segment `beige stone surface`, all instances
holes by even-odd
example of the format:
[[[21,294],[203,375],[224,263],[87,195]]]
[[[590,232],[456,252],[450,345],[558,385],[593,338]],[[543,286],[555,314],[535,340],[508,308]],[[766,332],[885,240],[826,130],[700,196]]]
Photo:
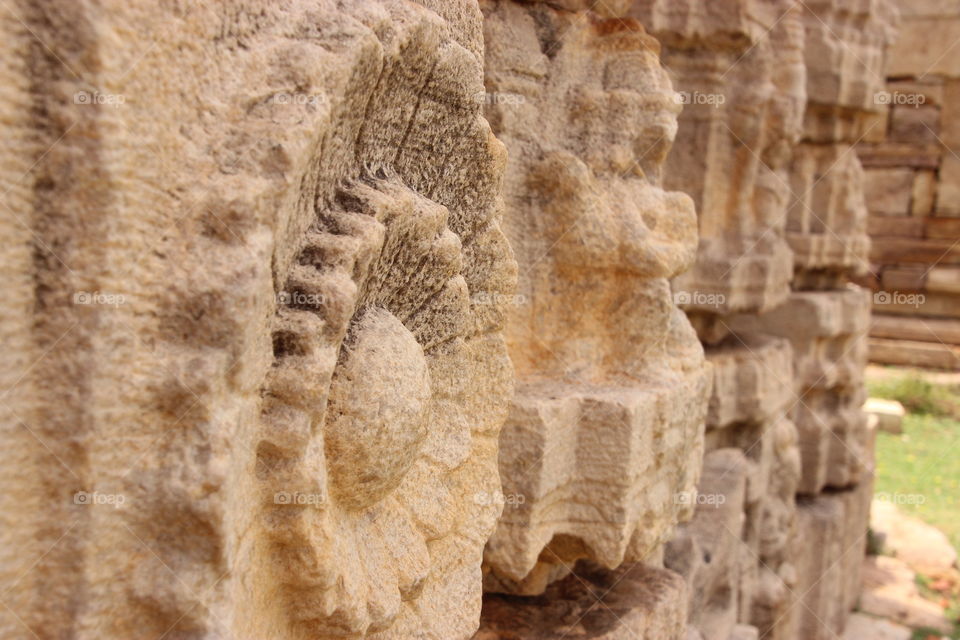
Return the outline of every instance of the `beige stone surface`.
[[[4,607],[0,636],[58,638],[467,638],[476,629],[481,601],[480,558],[501,506],[474,500],[477,491],[497,491],[497,435],[511,392],[510,367],[500,330],[503,305],[475,303],[512,293],[516,269],[498,225],[498,194],[505,158],[474,97],[483,90],[480,13],[467,2],[445,8],[446,18],[416,3],[296,1],[283,4],[254,1],[230,4],[16,2],[3,7],[4,56],[5,202],[5,337],[10,339],[8,391],[16,397],[4,419]]]
[[[937,191],[936,211],[938,215],[960,215],[960,159],[949,153],[943,156],[942,165],[940,169]]]
[[[899,105],[894,107],[888,136],[890,140],[918,143],[936,144],[940,139],[940,109],[932,104],[925,103],[921,105]],[[926,95],[919,92],[912,94],[906,94],[907,99],[912,99],[914,95]]]
[[[925,495],[879,493],[871,506],[870,528],[881,538],[884,552],[892,555],[915,570],[927,574],[932,574],[955,567],[957,562],[957,553],[944,533],[938,529],[902,512],[897,505],[898,501],[908,500],[919,501],[928,499]]]
[[[909,169],[896,168],[898,169],[871,169],[864,171],[864,190],[867,208],[871,216],[877,214],[895,216],[903,216],[909,213],[912,193],[914,184],[914,172]]]
[[[787,303],[768,313],[758,316],[739,316],[731,319],[730,326],[736,330],[760,332],[787,338],[792,345],[798,390],[840,387],[857,388],[862,385],[865,362],[865,338],[870,322],[871,295],[864,289],[851,284],[840,289],[829,291],[803,291],[794,293]]]
[[[687,499],[696,505],[696,512],[691,522],[680,527],[676,537],[667,545],[664,561],[666,567],[682,575],[691,588],[689,611],[689,623],[700,632],[705,640],[727,640],[737,623],[740,612],[741,584],[750,559],[742,541],[744,524],[742,515],[747,498],[747,486],[750,470],[748,460],[738,448],[717,449],[706,455],[699,489]]]
[[[665,166],[665,185],[689,193],[696,203],[699,222],[699,248],[694,268],[674,281],[674,291],[684,295],[684,308],[702,313],[723,314],[770,309],[788,294],[792,265],[790,251],[783,235],[790,195],[789,172],[790,149],[800,137],[806,97],[802,26],[799,7],[793,3],[725,0],[710,3],[640,0],[634,2],[633,13],[664,44],[663,61],[672,73],[684,107],[676,142]]]
[[[869,398],[862,409],[867,413],[877,417],[877,428],[881,431],[896,434],[902,433],[902,423],[906,413],[902,404],[897,401],[878,398]]]
[[[887,47],[896,38],[899,15],[894,1],[844,0],[815,0],[803,3],[804,47],[809,101],[807,118],[808,134],[813,120],[826,120],[832,122],[830,127],[813,127],[825,134],[828,129],[834,133],[827,138],[815,135],[819,139],[842,140],[835,134],[841,131],[848,136],[854,128],[844,131],[851,115],[834,112],[831,116],[823,108],[831,109],[838,107],[855,111],[871,111],[877,103],[875,96],[885,85],[884,68]]]
[[[732,624],[746,619],[766,633],[774,633],[791,602],[794,570],[789,559],[789,542],[792,537],[795,517],[794,499],[801,473],[796,428],[785,416],[794,403],[790,345],[786,340],[745,334],[707,351],[715,375],[707,423],[707,454],[699,487],[697,511],[693,521],[683,527],[668,547],[666,559],[669,567],[695,578],[691,612],[705,612],[690,618],[705,638],[727,638]],[[743,474],[747,479],[742,494],[735,480]]]
[[[874,617],[859,613],[854,613],[849,617],[841,640],[911,640],[912,630],[902,625],[891,622],[885,619]]]
[[[906,563],[899,559],[885,556],[873,556],[866,559],[863,570],[863,591],[860,601],[860,608],[866,613],[892,620],[914,628],[924,627],[938,630],[943,633],[951,633],[954,627],[946,617],[943,609],[936,603],[921,597],[916,584],[916,574]]]
[[[906,16],[900,26],[898,38],[892,48],[887,65],[886,74],[892,76],[914,76],[930,74],[936,74],[955,78],[960,76],[960,58],[956,54],[956,44],[960,37],[960,17],[955,14],[948,17],[933,16]]]
[[[921,217],[929,215],[933,210],[935,204],[936,192],[936,178],[934,172],[930,171],[916,171],[912,189],[910,215]]]
[[[686,195],[662,189],[659,176],[677,128],[674,90],[658,59],[659,45],[636,20],[603,19],[583,11],[563,12],[548,4],[485,2],[486,84],[487,95],[516,96],[489,103],[485,113],[510,153],[505,182],[504,227],[519,261],[519,291],[507,322],[508,344],[517,375],[517,390],[501,438],[500,469],[504,495],[517,500],[506,507],[485,552],[487,590],[536,595],[571,570],[577,559],[588,559],[606,567],[645,560],[665,542],[677,521],[693,511],[674,497],[695,487],[702,454],[702,428],[709,378],[699,343],[683,313],[674,304],[667,280],[690,267],[697,246],[693,203]]]
[[[939,0],[923,0],[907,11],[907,43],[923,21],[936,21],[927,42],[894,65],[930,62],[935,78],[905,78],[885,89],[924,94],[922,108],[882,103],[884,58],[897,21],[891,0],[350,0],[139,3],[12,0],[0,5],[0,110],[4,305],[0,312],[6,366],[0,369],[0,637],[74,640],[148,638],[457,640],[584,639],[814,640],[836,636],[855,601],[870,492],[874,430],[861,409],[869,294],[845,284],[868,267],[867,211],[884,215],[878,256],[951,258],[953,167],[933,133],[956,138],[953,57],[929,61],[957,21]],[[930,314],[952,314],[953,273],[929,272]]]
[[[748,478],[746,498],[740,507],[742,511],[741,553],[743,557],[737,606],[737,620],[748,620],[766,633],[772,632],[790,602],[793,569],[790,564],[788,544],[793,532],[795,513],[794,497],[801,475],[801,463],[795,426],[788,416],[796,402],[793,387],[791,351],[787,340],[739,333],[725,345],[707,351],[715,373],[706,433],[707,450],[713,452],[727,446],[745,452]],[[700,485],[700,491],[710,494],[718,492],[716,476],[705,473]],[[715,408],[728,405],[732,398],[737,400],[736,410],[719,411]]]
[[[795,590],[799,599],[788,615],[790,631],[785,637],[807,640],[832,640],[841,634],[852,609],[858,600],[861,566],[866,544],[866,523],[872,492],[872,482],[863,482],[854,490],[825,494],[798,502],[798,523],[794,545],[797,578]]]
[[[951,78],[944,81],[944,103],[941,118],[941,139],[942,143],[955,150],[960,142],[960,78]]]
[[[857,482],[868,469],[867,422],[861,408],[866,398],[862,375],[867,355],[867,333],[869,326],[870,297],[864,289],[850,285],[841,291],[796,292],[786,304],[762,316],[738,316],[730,321],[734,330],[766,333],[789,338],[793,351],[795,397],[790,414],[797,427],[802,463],[802,477],[798,491],[813,495],[828,486],[838,488],[848,487]]]
[[[858,273],[866,271],[870,242],[866,232],[868,210],[863,188],[863,170],[857,155],[848,144],[816,144],[804,143],[795,150],[791,184],[793,193],[787,224],[787,238],[794,253],[794,263],[797,268],[808,270],[825,270]]]
[[[696,266],[672,283],[705,346],[714,370],[714,386],[707,416],[706,459],[700,494],[724,494],[725,486],[710,470],[712,455],[742,451],[748,481],[735,540],[741,556],[723,565],[726,580],[680,568],[698,544],[721,545],[715,522],[694,533],[709,518],[699,512],[668,547],[667,562],[693,579],[691,637],[727,638],[738,623],[766,638],[807,640],[814,631],[794,596],[805,593],[798,574],[804,570],[808,589],[827,568],[810,564],[810,545],[796,546],[794,493],[816,494],[829,487],[861,497],[868,490],[873,432],[860,408],[870,306],[869,292],[845,286],[848,280],[869,270],[868,210],[863,168],[852,146],[861,139],[884,141],[884,55],[898,21],[893,2],[667,2],[637,0],[632,13],[664,44],[663,57],[685,104],[676,141],[665,166],[665,184],[691,194],[698,208],[700,243]],[[909,216],[914,170],[878,162],[869,193],[876,212]],[[839,508],[827,521],[835,539],[866,533],[866,508]],[[895,133],[903,135],[926,123],[937,129],[930,105],[919,114],[897,114]],[[832,629],[838,630],[853,601],[842,597],[834,604]],[[843,581],[856,567],[847,562],[832,579],[834,592],[847,589]],[[709,515],[733,519],[733,507]],[[735,597],[722,590],[736,580]],[[723,559],[737,555],[722,546]],[[931,149],[930,166],[938,163]]]

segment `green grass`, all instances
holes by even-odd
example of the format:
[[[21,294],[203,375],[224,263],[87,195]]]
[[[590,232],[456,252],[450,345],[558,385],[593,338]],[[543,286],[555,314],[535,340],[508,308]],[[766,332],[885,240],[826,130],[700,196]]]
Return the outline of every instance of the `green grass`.
[[[920,496],[923,500],[898,502],[900,509],[943,530],[956,548],[960,549],[960,389],[956,385],[934,384],[914,373],[868,381],[870,396],[898,400],[909,411],[904,421],[902,434],[879,433],[877,439],[877,462],[876,493],[905,496]]]
[[[898,400],[908,411],[904,421],[902,434],[877,433],[875,493],[906,498],[896,502],[902,511],[938,528],[946,534],[954,547],[960,550],[960,386],[936,384],[910,373],[867,382],[870,396]],[[923,596],[946,605],[947,618],[953,620],[960,620],[960,593],[937,593],[931,588],[929,577],[917,575],[918,587]],[[934,631],[919,629],[913,631],[912,640],[924,640],[943,637]],[[960,639],[960,625],[950,637]]]
[[[879,433],[877,439],[877,463],[875,492],[893,495],[922,497],[922,504],[909,504],[910,500],[897,504],[901,510],[934,526],[946,533],[954,547],[960,549],[960,421],[921,414],[908,414],[904,419],[904,434]]]
[[[960,420],[960,387],[953,385],[935,384],[914,374],[870,381],[866,385],[871,396],[899,401],[909,413],[951,418]]]

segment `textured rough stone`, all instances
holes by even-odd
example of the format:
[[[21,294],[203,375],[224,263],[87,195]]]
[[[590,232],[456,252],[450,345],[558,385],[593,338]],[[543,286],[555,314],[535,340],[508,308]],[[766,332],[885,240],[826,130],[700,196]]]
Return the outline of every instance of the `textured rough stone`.
[[[895,216],[903,216],[909,214],[914,181],[914,172],[908,169],[872,169],[864,172],[864,188],[867,207],[871,215],[877,214]]]
[[[548,5],[487,1],[485,11],[487,95],[514,95],[516,99],[491,101],[486,114],[510,152],[505,185],[505,229],[517,256],[520,272],[518,296],[507,323],[508,344],[517,375],[517,393],[501,438],[500,467],[504,496],[520,498],[506,508],[486,550],[487,590],[537,595],[584,558],[612,569],[624,561],[643,561],[663,544],[678,519],[690,516],[691,506],[675,501],[675,495],[694,488],[702,454],[702,424],[709,381],[700,346],[683,313],[673,304],[667,280],[690,266],[696,247],[694,210],[689,197],[660,188],[660,174],[675,133],[678,103],[658,59],[659,46],[635,20],[603,19],[586,11],[565,12]]]
[[[496,219],[504,152],[480,112],[483,61],[479,11],[466,2],[437,13],[415,3],[249,2],[228,4],[19,2],[3,7],[5,127],[24,162],[4,151],[8,267],[4,293],[17,318],[3,326],[13,345],[17,402],[4,427],[5,513],[20,513],[3,526],[3,553],[20,557],[4,564],[2,637],[87,638],[178,637],[269,638],[466,638],[476,629],[481,603],[480,555],[501,505],[474,501],[477,490],[497,491],[497,435],[511,391],[510,366],[499,330],[502,304],[471,303],[511,293],[516,270]]]
[[[798,522],[794,544],[805,551],[797,554],[797,582],[795,590],[800,598],[789,613],[790,637],[807,640],[834,639],[842,633],[847,619],[859,596],[860,572],[866,545],[866,527],[872,490],[872,482],[863,482],[853,490],[836,493],[822,494],[811,500],[801,500],[797,506]]]
[[[787,226],[787,237],[794,252],[795,267],[808,271],[823,270],[835,271],[839,270],[861,273],[868,270],[869,238],[866,233],[867,210],[863,188],[863,172],[859,159],[848,144],[804,144],[795,150],[792,179],[792,191],[794,198],[791,204]]]
[[[892,623],[887,620],[873,617],[855,612],[849,618],[841,640],[911,640],[912,630],[899,624]]]
[[[672,73],[684,107],[676,142],[665,166],[665,185],[689,193],[697,204],[700,244],[694,268],[674,281],[674,290],[686,294],[685,308],[710,313],[749,312],[773,307],[788,295],[792,256],[784,238],[785,213],[790,197],[789,172],[790,147],[800,138],[806,95],[804,89],[803,32],[798,5],[786,1],[764,2],[728,0],[707,3],[637,0],[632,11],[664,44],[663,60]]]
[[[692,581],[691,637],[728,638],[738,622],[765,638],[807,640],[794,617],[799,589],[798,564],[810,561],[794,541],[795,493],[817,494],[828,486],[861,491],[869,469],[870,430],[860,407],[869,309],[869,293],[845,287],[849,278],[868,272],[869,243],[863,169],[852,146],[864,137],[879,144],[885,137],[891,108],[882,102],[884,51],[892,39],[896,17],[893,3],[829,0],[801,3],[722,1],[706,3],[635,0],[633,14],[664,44],[663,58],[685,105],[676,142],[665,166],[665,185],[688,192],[696,201],[701,241],[695,269],[673,280],[675,296],[688,312],[714,368],[714,387],[707,418],[705,471],[699,489],[705,496],[730,490],[709,471],[711,455],[738,450],[745,454],[746,498],[723,512],[731,522],[739,509],[742,524],[731,539],[743,558],[723,564],[727,579],[694,577],[679,560],[698,544],[719,545],[716,523],[696,528],[709,520],[699,512],[670,545],[666,560]],[[908,216],[915,174],[897,166],[898,184],[876,180],[871,195],[878,212]],[[828,526],[865,532],[865,514],[853,512],[845,525],[838,510]],[[896,131],[914,130],[934,113],[927,108],[918,122],[911,114],[899,114]],[[722,558],[735,557],[734,550],[723,548]],[[734,597],[722,589],[734,582]]]
[[[351,0],[132,3],[10,0],[0,6],[3,245],[1,448],[0,636],[13,638],[462,639],[571,638],[676,640],[808,640],[839,632],[855,592],[870,483],[872,432],[860,409],[867,295],[844,285],[867,265],[867,208],[856,142],[872,172],[872,230],[885,235],[873,257],[955,263],[951,164],[936,137],[955,138],[956,84],[950,77],[908,78],[885,89],[926,99],[917,106],[881,100],[883,59],[895,21],[890,0]],[[952,314],[956,275],[947,266],[917,274],[888,263],[873,285],[917,282],[929,289],[928,314]],[[932,43],[955,27],[956,12],[923,0],[908,19],[937,21]]]
[[[781,307],[761,316],[740,316],[730,321],[734,330],[766,333],[790,339],[794,355],[796,401],[792,415],[798,431],[803,471],[799,492],[812,495],[827,486],[841,488],[856,483],[866,468],[866,418],[861,409],[865,399],[862,374],[866,363],[870,302],[869,293],[850,284],[844,291],[797,292]]]
[[[877,420],[877,428],[881,431],[895,434],[899,434],[903,432],[902,425],[906,412],[902,404],[897,401],[879,398],[869,398],[864,406],[864,411],[871,415],[876,416]]]
[[[918,571],[927,575],[935,575],[951,569],[957,562],[958,554],[945,534],[937,528],[903,512],[894,502],[897,496],[879,492],[871,506],[870,524],[873,532],[881,538],[884,551]]]
[[[749,467],[746,457],[738,448],[718,449],[706,455],[700,491],[688,497],[689,502],[697,504],[695,516],[689,524],[681,525],[675,538],[668,544],[664,558],[665,566],[683,576],[691,588],[689,623],[701,633],[704,640],[727,640],[738,621],[742,581],[748,560],[742,542],[744,524],[742,515],[747,497]]]
[[[794,499],[801,473],[796,429],[788,417],[796,401],[793,389],[791,349],[786,340],[748,334],[737,334],[728,339],[726,344],[708,350],[708,358],[714,368],[714,385],[707,422],[706,447],[708,451],[728,450],[719,447],[735,447],[744,452],[747,469],[747,489],[744,501],[737,503],[735,509],[741,511],[742,529],[739,541],[742,560],[739,572],[738,597],[733,612],[737,620],[748,620],[764,633],[773,633],[791,601],[794,568],[790,562],[788,545],[794,525],[795,511]],[[725,494],[722,483],[705,470],[699,489],[707,495]],[[700,534],[711,538],[716,536],[715,527],[706,526]],[[703,629],[705,637],[712,632]]]
[[[882,556],[866,558],[863,569],[863,590],[860,603],[860,607],[864,612],[900,622],[914,628],[934,629],[944,634],[952,633],[954,626],[938,603],[930,600],[921,595],[917,586],[917,575],[906,563],[897,558]]]

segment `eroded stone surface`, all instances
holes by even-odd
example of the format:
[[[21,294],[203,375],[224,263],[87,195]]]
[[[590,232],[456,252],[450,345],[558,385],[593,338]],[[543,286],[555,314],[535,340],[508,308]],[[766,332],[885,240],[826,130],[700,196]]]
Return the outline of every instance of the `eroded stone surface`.
[[[486,550],[487,590],[536,595],[584,558],[612,569],[624,561],[643,561],[662,545],[677,520],[690,515],[690,506],[676,502],[675,493],[693,490],[699,471],[708,376],[700,347],[683,313],[673,304],[667,280],[690,266],[696,243],[694,211],[690,198],[661,188],[662,165],[676,132],[677,105],[670,82],[658,61],[659,45],[636,20],[609,18],[587,11],[562,11],[549,4],[485,2],[487,116],[510,153],[505,184],[505,229],[519,261],[519,293],[507,322],[508,344],[517,375],[517,391],[501,439],[500,469],[505,500],[522,497],[506,508]]]
[[[867,469],[866,458],[867,419],[861,408],[866,399],[862,375],[866,364],[866,335],[869,325],[870,297],[865,290],[851,285],[842,291],[808,291],[795,293],[786,304],[762,316],[741,316],[731,320],[731,326],[738,330],[762,332],[789,338],[793,348],[796,392],[797,396],[792,415],[797,427],[803,462],[803,476],[799,491],[814,495],[826,486],[841,488],[854,484]]]
[[[790,612],[791,637],[815,640],[833,638],[841,634],[851,611],[855,605],[860,591],[860,573],[866,545],[866,529],[864,525],[869,516],[869,507],[873,487],[872,482],[867,481],[848,491],[821,494],[810,500],[803,500],[798,503],[798,523],[795,544],[816,552],[797,553],[797,578],[796,591],[800,599]]]
[[[4,447],[20,450],[6,470],[5,496],[30,512],[4,527],[3,545],[24,559],[3,565],[6,612],[0,615],[0,636],[82,638],[178,637],[269,638],[466,638],[476,629],[481,603],[481,553],[501,505],[475,501],[476,491],[497,491],[497,437],[512,390],[509,362],[500,332],[503,294],[511,293],[516,269],[498,225],[498,193],[506,155],[484,119],[476,95],[483,92],[481,15],[473,3],[351,2],[238,3],[16,3],[4,8],[5,125],[26,165],[2,163],[11,194],[10,302],[21,314],[3,330],[14,341],[19,418],[34,434],[6,420]],[[16,286],[34,292],[26,307]]]
[[[798,7],[787,1],[763,2],[733,0],[704,3],[655,0],[635,0],[631,15],[636,16],[664,45],[663,59],[673,78],[683,107],[677,140],[665,166],[665,186],[687,192],[696,202],[700,236],[695,268],[674,280],[674,290],[688,295],[682,299],[687,310],[710,313],[749,312],[772,308],[788,295],[792,266],[791,253],[783,234],[790,195],[789,176],[790,149],[800,139],[806,94],[804,89],[803,32]]]
[[[870,202],[951,216],[953,165],[938,166],[930,134],[954,135],[932,109],[952,109],[955,82],[920,88],[932,103],[921,110],[875,109],[884,52],[894,21],[888,0],[764,0],[336,1],[139,4],[11,1],[0,6],[4,208],[0,210],[5,274],[0,324],[4,345],[0,535],[0,636],[15,638],[469,638],[480,621],[482,587],[488,588],[479,638],[811,639],[838,633],[853,602],[866,519],[872,433],[861,412],[865,295],[844,286],[866,264],[864,176],[851,146],[873,126],[889,127],[893,149],[862,156],[876,169],[910,163],[912,198],[883,192]],[[910,257],[940,245],[904,244]],[[922,231],[950,235],[949,219]]]
[[[710,504],[722,500],[724,509],[733,510],[740,522],[739,535],[727,534],[728,542],[737,548],[740,560],[734,598],[725,602],[727,624],[719,626],[702,620],[696,625],[706,637],[725,637],[730,621],[748,620],[764,633],[773,633],[778,623],[791,604],[795,570],[791,562],[789,543],[793,531],[795,515],[794,495],[798,487],[801,471],[796,429],[790,417],[796,403],[793,386],[791,349],[788,341],[759,334],[738,334],[706,352],[714,370],[714,385],[707,422],[705,471],[699,487],[701,504],[693,523],[686,528],[705,544],[717,538],[715,526],[710,525]],[[721,451],[742,451],[746,470],[746,491],[742,500],[735,500],[722,480],[726,475],[709,473],[710,459]],[[720,604],[716,598],[705,598],[694,610]]]

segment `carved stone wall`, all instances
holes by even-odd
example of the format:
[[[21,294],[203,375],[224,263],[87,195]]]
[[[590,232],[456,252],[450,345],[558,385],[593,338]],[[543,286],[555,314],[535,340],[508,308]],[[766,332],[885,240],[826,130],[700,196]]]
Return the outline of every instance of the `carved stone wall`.
[[[523,499],[506,507],[485,554],[487,590],[530,595],[542,593],[549,583],[568,574],[579,559],[609,568],[656,558],[678,519],[689,517],[690,506],[675,497],[694,488],[702,454],[702,425],[709,379],[699,343],[683,313],[672,302],[668,279],[687,269],[694,256],[696,241],[694,209],[689,197],[661,188],[662,163],[676,132],[677,105],[671,85],[658,60],[659,44],[634,20],[555,8],[548,3],[485,2],[487,118],[508,149],[504,226],[519,265],[518,293],[507,319],[507,342],[517,375],[517,389],[501,439],[500,469],[504,496]]]
[[[4,638],[201,638],[466,638],[476,629],[481,604],[481,554],[501,505],[474,499],[478,491],[497,492],[497,438],[512,391],[512,375],[502,336],[502,298],[513,291],[516,268],[498,222],[505,152],[482,116],[483,44],[480,12],[474,3],[349,2],[248,0],[241,3],[12,2],[3,8],[5,111],[4,185],[14,196],[3,208],[10,301],[4,326],[15,351],[5,390],[14,399],[4,423],[3,600],[0,633]]]
[[[1,335],[7,348],[0,392],[0,636],[6,638],[469,639],[818,640],[840,634],[856,588],[872,487],[872,430],[861,412],[870,296],[852,283],[868,274],[864,174],[853,146],[869,132],[896,19],[891,0],[319,0],[137,3],[10,0],[0,5],[3,159]]]
[[[870,433],[861,410],[869,309],[868,294],[846,282],[866,270],[868,245],[861,165],[852,148],[873,116],[873,94],[896,17],[891,2],[752,2],[743,0],[708,3],[636,0],[632,11],[664,45],[663,59],[684,104],[677,141],[666,163],[665,183],[690,193],[697,203],[700,243],[696,268],[673,280],[674,295],[690,315],[714,368],[714,386],[707,421],[705,469],[695,518],[670,545],[665,563],[692,581],[690,624],[705,638],[724,640],[745,632],[743,625],[753,625],[764,638],[830,637],[841,630],[852,601],[843,600],[821,624],[798,597],[812,585],[809,559],[793,540],[800,523],[794,495],[817,496],[826,488],[861,492],[870,480]],[[848,510],[830,525],[847,541],[845,558],[859,558],[866,527],[865,510]],[[745,499],[732,481],[740,474],[746,479]],[[818,597],[835,598],[837,586],[829,586]],[[703,558],[723,558],[718,567],[705,565]],[[844,565],[844,577],[858,569],[854,561]],[[743,452],[738,465],[729,461],[735,450]],[[744,524],[734,526],[736,510]]]

